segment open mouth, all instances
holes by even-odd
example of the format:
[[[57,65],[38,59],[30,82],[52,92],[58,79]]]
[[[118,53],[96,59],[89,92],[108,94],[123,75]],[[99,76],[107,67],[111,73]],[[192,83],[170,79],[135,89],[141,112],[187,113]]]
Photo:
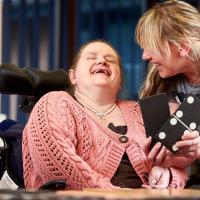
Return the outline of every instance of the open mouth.
[[[110,74],[112,73],[105,69],[96,69],[92,71],[92,74],[104,74],[108,76],[112,75]]]

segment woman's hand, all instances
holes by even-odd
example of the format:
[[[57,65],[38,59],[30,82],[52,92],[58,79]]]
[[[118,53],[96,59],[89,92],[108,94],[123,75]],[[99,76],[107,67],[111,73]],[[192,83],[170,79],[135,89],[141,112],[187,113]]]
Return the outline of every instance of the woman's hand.
[[[155,164],[158,165],[162,165],[163,167],[163,163],[167,155],[171,154],[170,153],[166,148],[165,146],[164,146],[159,142],[155,144],[152,148],[150,147],[152,139],[151,137],[148,137],[145,146],[146,144],[146,153],[149,161],[150,160],[155,166]]]
[[[150,149],[151,140],[152,140],[150,136],[148,139],[147,137],[146,148],[147,146],[146,153],[148,158],[152,163],[154,165],[158,165],[164,167],[170,167],[185,168],[192,164],[194,161],[195,160],[191,155],[186,157],[185,153],[183,151],[187,150],[179,150],[181,151],[175,154],[174,154],[168,150],[159,142],[157,143]],[[182,143],[178,145],[183,145]],[[180,152],[182,151],[182,153]]]
[[[166,156],[167,152],[167,148],[164,146],[159,142],[158,143],[157,142],[149,152],[148,155],[148,159],[152,161],[153,163],[157,165],[161,165],[163,161]]]
[[[143,188],[147,188],[162,189],[168,188],[168,187],[170,183],[170,172],[168,168],[158,167],[160,166],[154,166],[151,171],[149,176],[148,183],[149,181],[149,185],[142,185]]]
[[[197,131],[193,131],[184,134],[181,139],[183,140],[177,142],[175,145],[180,149],[177,153],[177,155],[187,157],[185,158],[190,158],[194,160],[199,159],[200,159],[200,139],[199,132]]]

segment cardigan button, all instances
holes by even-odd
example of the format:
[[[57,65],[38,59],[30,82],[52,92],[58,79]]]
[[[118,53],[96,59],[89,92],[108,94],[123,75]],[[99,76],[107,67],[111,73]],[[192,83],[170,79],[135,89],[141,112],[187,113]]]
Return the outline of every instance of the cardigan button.
[[[120,137],[119,140],[121,143],[125,143],[128,142],[128,137],[123,135],[123,136]]]

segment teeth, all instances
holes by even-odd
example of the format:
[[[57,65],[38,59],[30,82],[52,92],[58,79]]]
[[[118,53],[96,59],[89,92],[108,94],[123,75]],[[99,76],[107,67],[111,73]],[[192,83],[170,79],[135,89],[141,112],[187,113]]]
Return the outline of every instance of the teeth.
[[[103,72],[108,75],[109,75],[107,71],[105,69]]]
[[[103,73],[107,75],[109,75],[107,71],[106,70],[98,69],[100,70],[96,70],[95,73]]]

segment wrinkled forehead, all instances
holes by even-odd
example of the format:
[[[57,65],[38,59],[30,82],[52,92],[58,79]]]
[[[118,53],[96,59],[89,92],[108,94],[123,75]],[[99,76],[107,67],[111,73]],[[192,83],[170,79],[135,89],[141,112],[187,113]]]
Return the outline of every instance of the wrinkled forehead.
[[[90,53],[97,54],[99,54],[112,55],[112,56],[117,58],[118,60],[118,58],[117,54],[115,50],[105,43],[101,42],[95,42],[88,44],[82,51],[81,56],[83,56]]]

